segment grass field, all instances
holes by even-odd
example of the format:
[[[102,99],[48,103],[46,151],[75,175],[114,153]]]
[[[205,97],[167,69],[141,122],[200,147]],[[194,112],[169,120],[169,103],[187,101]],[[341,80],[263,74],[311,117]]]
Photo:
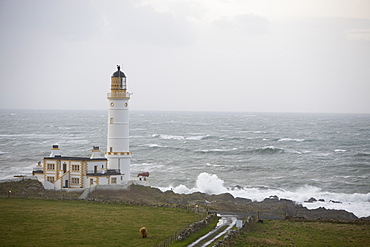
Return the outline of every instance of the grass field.
[[[370,224],[347,223],[312,221],[288,221],[268,220],[261,224],[257,224],[254,229],[243,233],[235,242],[235,246],[241,247],[242,246],[336,246],[370,246]]]
[[[160,243],[171,235],[179,228],[199,220],[199,215],[179,209],[135,206],[119,204],[107,204],[94,202],[61,200],[24,199],[16,198],[0,198],[0,240],[1,246],[131,246],[152,246]],[[142,239],[139,234],[139,228],[145,226],[149,233],[148,238]]]

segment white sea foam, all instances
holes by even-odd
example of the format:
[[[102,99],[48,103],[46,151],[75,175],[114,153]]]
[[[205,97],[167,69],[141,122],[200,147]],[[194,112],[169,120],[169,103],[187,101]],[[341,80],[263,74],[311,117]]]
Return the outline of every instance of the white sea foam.
[[[285,190],[276,188],[256,187],[235,188],[231,189],[224,187],[224,181],[215,174],[211,174],[204,172],[198,175],[196,182],[195,187],[189,188],[182,184],[176,187],[159,188],[164,191],[172,189],[175,193],[188,194],[196,192],[202,192],[208,194],[214,194],[229,193],[236,197],[247,198],[256,201],[261,201],[272,196],[276,196],[282,199],[288,199],[300,204],[310,209],[322,207],[329,209],[345,210],[353,213],[358,217],[366,217],[370,215],[370,193],[364,194],[357,193],[353,194],[337,193],[323,191],[319,188],[314,186],[305,185],[294,190]],[[324,200],[312,203],[304,202],[309,200],[311,198]]]
[[[213,164],[207,163],[206,162],[206,166],[209,167],[222,167],[222,165]]]
[[[237,150],[239,148],[234,148],[230,149],[215,149],[203,150],[198,151],[204,153],[213,152],[228,152]]]
[[[282,138],[277,141],[281,142],[294,141],[298,142],[302,142],[305,140],[303,139],[298,139],[286,138]]]
[[[160,135],[158,136],[162,139],[171,140],[184,140],[187,138],[183,136],[167,135]]]
[[[206,135],[208,136],[189,136],[185,138],[188,140],[202,140],[207,138],[210,136]]]
[[[164,146],[157,144],[149,144],[145,146],[147,146],[153,148],[165,148],[168,146]]]
[[[201,140],[205,139],[209,137],[208,135],[204,136],[203,135],[199,136],[185,136],[171,135],[155,134],[151,137],[158,138],[166,140]]]

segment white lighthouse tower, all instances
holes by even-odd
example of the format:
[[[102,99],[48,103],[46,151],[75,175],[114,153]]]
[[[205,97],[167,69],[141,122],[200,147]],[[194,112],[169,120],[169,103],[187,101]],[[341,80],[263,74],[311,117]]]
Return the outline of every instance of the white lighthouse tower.
[[[129,105],[130,93],[127,92],[126,77],[124,73],[120,70],[120,66],[117,66],[117,71],[112,74],[111,81],[111,91],[106,95],[109,102],[108,115],[108,124],[107,147],[107,152],[105,152],[105,156],[107,159],[107,170],[117,170],[122,174],[120,184],[130,180],[130,163],[131,153],[129,150]]]

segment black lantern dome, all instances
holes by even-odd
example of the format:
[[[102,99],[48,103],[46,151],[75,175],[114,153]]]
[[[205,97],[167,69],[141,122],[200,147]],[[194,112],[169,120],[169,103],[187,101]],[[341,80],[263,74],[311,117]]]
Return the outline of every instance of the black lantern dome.
[[[117,71],[113,73],[112,77],[117,77],[126,78],[125,74],[120,70],[120,66],[118,64],[117,66]]]

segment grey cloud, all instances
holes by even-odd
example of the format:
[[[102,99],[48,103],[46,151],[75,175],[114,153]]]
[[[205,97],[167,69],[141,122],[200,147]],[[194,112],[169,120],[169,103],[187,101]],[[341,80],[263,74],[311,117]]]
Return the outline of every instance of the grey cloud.
[[[48,37],[53,36],[58,39],[69,40],[74,40],[87,39],[96,34],[99,28],[99,21],[97,11],[90,5],[83,1],[73,1],[69,0],[61,1],[55,1],[36,0],[32,1],[4,1],[2,4],[2,8],[0,20],[2,33],[5,33],[11,37],[15,37],[19,35],[25,38],[32,36]]]
[[[178,19],[167,13],[157,13],[150,5],[144,6],[141,5],[135,6],[129,4],[125,4],[119,9],[115,9],[111,6],[107,6],[109,14],[105,15],[109,23],[110,33],[113,38],[121,40],[123,42],[132,41],[164,47],[179,47],[189,45],[192,41],[192,31],[185,19]]]
[[[237,15],[231,18],[224,17],[217,20],[213,22],[213,24],[223,30],[233,30],[234,32],[238,32],[245,35],[261,35],[266,34],[270,32],[270,22],[267,18],[259,16],[252,14],[244,14],[242,15]]]

